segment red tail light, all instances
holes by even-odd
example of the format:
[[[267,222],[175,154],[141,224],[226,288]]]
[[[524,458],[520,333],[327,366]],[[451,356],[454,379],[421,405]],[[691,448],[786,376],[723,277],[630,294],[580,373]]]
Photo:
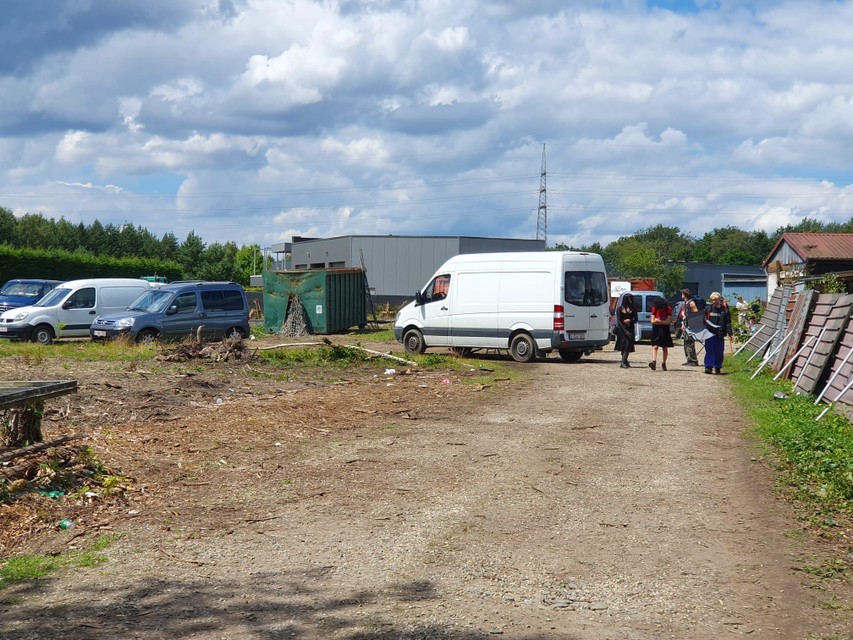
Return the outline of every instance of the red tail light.
[[[564,307],[560,305],[554,305],[553,322],[553,330],[561,332],[565,330]]]

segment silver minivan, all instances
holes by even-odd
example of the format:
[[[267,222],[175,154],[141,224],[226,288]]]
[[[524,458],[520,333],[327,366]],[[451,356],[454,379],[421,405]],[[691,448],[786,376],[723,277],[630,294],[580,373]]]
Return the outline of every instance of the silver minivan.
[[[243,286],[232,282],[213,282],[192,281],[188,282],[175,282],[153,288],[131,303],[127,310],[120,313],[98,316],[90,326],[90,336],[95,340],[105,340],[125,336],[140,343],[149,344],[158,340],[167,341],[182,340],[201,331],[200,337],[204,340],[217,340],[238,335],[246,339],[250,334],[248,306]]]
[[[630,294],[634,296],[634,307],[637,313],[637,323],[635,327],[635,339],[638,341],[645,339],[651,339],[652,332],[651,315],[652,307],[656,299],[665,298],[665,295],[659,291],[634,290],[621,293],[614,307],[614,311],[621,306],[625,295]],[[611,331],[615,320],[615,313],[612,312],[611,319]]]

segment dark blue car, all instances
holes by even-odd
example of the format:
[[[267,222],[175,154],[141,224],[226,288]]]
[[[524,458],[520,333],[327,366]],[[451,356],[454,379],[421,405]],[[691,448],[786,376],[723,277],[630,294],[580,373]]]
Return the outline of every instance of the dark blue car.
[[[62,282],[57,280],[31,279],[13,279],[5,283],[0,291],[0,313],[15,308],[32,305]]]

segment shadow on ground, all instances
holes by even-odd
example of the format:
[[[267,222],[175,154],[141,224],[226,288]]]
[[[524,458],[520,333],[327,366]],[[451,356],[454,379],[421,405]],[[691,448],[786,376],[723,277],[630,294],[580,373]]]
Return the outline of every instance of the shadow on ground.
[[[331,589],[335,596],[330,598],[323,584],[334,579],[333,567],[316,569],[294,575],[257,573],[242,582],[200,577],[192,580],[144,579],[131,586],[87,588],[82,587],[69,594],[69,600],[56,605],[42,606],[41,594],[52,585],[50,578],[12,585],[0,592],[0,636],[5,640],[29,640],[48,638],[72,638],[82,640],[110,638],[160,639],[165,638],[247,638],[265,640],[290,638],[356,640],[484,640],[503,633],[499,628],[461,630],[453,623],[407,622],[403,619],[431,618],[436,611],[446,611],[438,606],[439,597],[433,583],[425,581],[406,582],[390,585],[381,591],[361,590],[340,597],[341,589]],[[546,640],[544,635],[523,635],[527,640]]]

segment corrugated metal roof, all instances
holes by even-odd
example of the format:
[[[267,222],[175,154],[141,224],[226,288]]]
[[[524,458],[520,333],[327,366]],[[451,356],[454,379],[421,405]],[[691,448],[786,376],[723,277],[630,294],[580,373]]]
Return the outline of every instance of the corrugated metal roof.
[[[785,243],[799,255],[804,261],[809,260],[846,259],[853,260],[853,234],[839,233],[784,233],[768,256],[765,265],[776,255],[780,246]]]

